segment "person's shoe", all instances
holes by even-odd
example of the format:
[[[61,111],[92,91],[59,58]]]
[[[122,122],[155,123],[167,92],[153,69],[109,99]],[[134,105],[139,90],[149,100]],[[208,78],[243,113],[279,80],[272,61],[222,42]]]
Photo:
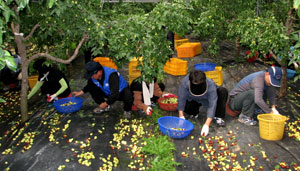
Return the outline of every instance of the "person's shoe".
[[[225,122],[222,118],[218,117],[214,117],[214,120],[218,126],[223,127],[221,126],[225,126]]]
[[[131,111],[124,111],[124,113],[123,114],[126,119],[129,119],[131,116]]]
[[[257,121],[256,121],[253,119],[249,117],[248,117],[245,115],[241,116],[241,114],[238,120],[240,122],[244,124],[249,126],[253,126],[257,125]]]
[[[263,110],[259,108],[260,109],[256,109],[254,113],[257,115],[259,114],[263,114],[265,112]]]
[[[197,119],[199,114],[195,115],[190,115],[190,119],[194,119],[193,118]]]
[[[92,111],[97,114],[101,114],[102,113],[110,110],[110,106],[108,105],[107,107],[103,109],[99,107],[96,108]]]

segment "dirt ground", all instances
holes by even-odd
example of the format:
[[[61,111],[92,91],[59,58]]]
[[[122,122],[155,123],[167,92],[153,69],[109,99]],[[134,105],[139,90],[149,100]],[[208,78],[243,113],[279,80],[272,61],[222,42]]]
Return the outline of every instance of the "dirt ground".
[[[56,112],[55,108],[47,105],[41,97],[37,96],[29,102],[29,108],[32,114],[29,122],[25,125],[18,121],[20,117],[17,105],[18,92],[11,92],[7,93],[2,92],[0,97],[8,99],[8,103],[1,104],[0,123],[0,170],[27,170],[31,171],[42,170],[80,170],[84,171],[93,170],[99,170],[109,163],[116,156],[119,160],[118,166],[111,170],[128,170],[143,169],[136,159],[127,148],[131,148],[131,134],[124,138],[128,144],[122,143],[121,149],[117,150],[112,148],[111,144],[115,143],[115,132],[120,136],[120,122],[127,123],[123,127],[135,125],[146,117],[133,112],[133,117],[127,121],[122,120],[122,104],[117,102],[112,106],[112,110],[106,114],[96,115],[91,111],[97,106],[88,94],[83,95],[84,102],[80,111],[70,114],[60,114]],[[292,170],[299,170],[300,160],[300,142],[288,136],[289,131],[285,131],[283,139],[279,141],[269,141],[261,139],[259,135],[259,126],[246,126],[238,122],[237,118],[225,115],[226,127],[218,127],[213,122],[208,137],[204,138],[200,136],[201,128],[206,118],[205,109],[200,109],[200,115],[198,119],[186,118],[194,124],[194,129],[189,136],[183,139],[170,139],[175,145],[174,160],[182,164],[177,166],[175,170],[210,170],[214,169],[227,170],[234,168],[240,168],[244,170],[287,170],[287,166]],[[234,57],[234,45],[226,41],[221,44],[221,48],[217,62],[210,58],[206,50],[209,43],[202,42],[203,53],[193,58],[184,58],[188,63],[188,71],[192,70],[195,64],[205,62],[215,62],[223,67],[223,86],[230,91],[239,80],[250,73],[268,68],[267,64],[262,61],[257,61],[253,63],[249,63],[244,60],[237,62]],[[299,81],[295,83],[289,79],[288,86],[288,95],[284,98],[278,100],[279,111],[282,115],[289,116],[289,122],[295,122],[299,116]],[[75,60],[69,67],[69,78],[72,91],[80,90],[87,82],[83,79],[84,71],[84,61],[82,57]],[[174,76],[166,74],[165,84],[167,92],[177,94],[179,84],[184,76]],[[125,78],[128,74],[128,67],[118,69]],[[161,111],[163,115],[177,116],[177,112],[169,112]],[[149,125],[145,130],[153,129],[156,125]],[[85,165],[84,160],[91,162],[89,166]],[[187,153],[188,157],[182,157],[182,152]],[[128,168],[132,161],[134,168]],[[245,50],[241,50],[241,56],[244,55]],[[204,140],[201,144],[199,139]]]

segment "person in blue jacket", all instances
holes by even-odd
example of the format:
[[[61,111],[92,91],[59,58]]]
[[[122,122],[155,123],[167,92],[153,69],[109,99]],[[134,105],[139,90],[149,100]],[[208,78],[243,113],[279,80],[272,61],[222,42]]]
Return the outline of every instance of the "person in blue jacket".
[[[89,92],[94,100],[99,106],[93,110],[93,112],[99,114],[109,110],[111,105],[118,100],[123,101],[124,105],[124,117],[129,118],[131,114],[131,109],[133,102],[133,95],[126,81],[118,71],[114,69],[103,66],[98,63],[93,61],[89,61],[85,66],[87,73],[85,74],[85,78],[88,79],[87,85],[80,91],[76,91],[72,93],[75,96],[79,96],[87,92]]]
[[[214,81],[206,77],[205,73],[199,70],[194,70],[186,76],[182,81],[179,88],[178,97],[178,105],[177,109],[179,113],[179,117],[185,119],[184,114],[185,113],[193,116],[198,117],[199,109],[201,105],[207,110],[207,118],[202,128],[201,133],[202,136],[207,136],[209,132],[209,126],[214,119],[219,126],[224,126],[225,124],[223,119],[225,116],[225,107],[228,96],[228,91],[226,88],[217,86]]]

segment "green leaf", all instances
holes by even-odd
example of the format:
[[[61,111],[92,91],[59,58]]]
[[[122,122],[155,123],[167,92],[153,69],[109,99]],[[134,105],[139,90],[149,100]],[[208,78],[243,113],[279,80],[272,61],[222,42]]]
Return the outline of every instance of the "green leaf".
[[[0,98],[0,103],[5,103],[6,101],[4,99]]]
[[[12,57],[8,51],[5,51],[1,50],[0,53],[0,59],[1,57],[0,64],[0,69],[3,69],[4,66],[7,65],[7,67],[14,71],[16,71],[17,67],[13,56]]]
[[[9,20],[11,11],[9,9],[5,9],[3,12],[4,18],[5,16],[5,21],[8,22]]]
[[[48,0],[48,8],[52,8],[53,4],[54,4],[55,0]]]
[[[294,5],[292,6],[296,9],[298,9],[300,2],[300,0],[294,0]],[[298,13],[299,15],[299,12]]]

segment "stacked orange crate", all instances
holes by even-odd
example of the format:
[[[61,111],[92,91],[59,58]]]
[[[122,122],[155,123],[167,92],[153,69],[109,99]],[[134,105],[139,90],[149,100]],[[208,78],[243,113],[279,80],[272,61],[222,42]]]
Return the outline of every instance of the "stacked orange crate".
[[[188,42],[190,43],[185,43],[181,45],[177,48],[177,56],[180,58],[188,58],[193,57],[201,53],[202,52],[201,43],[199,42]]]
[[[170,61],[167,61],[164,67],[164,71],[169,74],[176,76],[186,75],[187,73],[187,61],[182,60],[177,58],[171,58]]]
[[[177,51],[177,48],[181,45],[185,43],[188,43],[189,41],[189,39],[180,39],[178,40],[174,40],[175,44],[175,48]]]
[[[180,37],[175,31],[174,38],[174,40],[178,40],[183,38],[184,37]]]
[[[142,62],[142,57],[138,57],[136,58],[137,57],[133,58],[130,60],[128,69],[129,71],[129,83],[130,85],[132,81],[141,75],[141,74],[140,70],[136,69],[137,66],[139,61]]]
[[[113,60],[108,57],[97,57],[92,60],[99,63],[103,66],[104,66],[118,70],[117,69],[117,68],[116,64],[112,61]]]

